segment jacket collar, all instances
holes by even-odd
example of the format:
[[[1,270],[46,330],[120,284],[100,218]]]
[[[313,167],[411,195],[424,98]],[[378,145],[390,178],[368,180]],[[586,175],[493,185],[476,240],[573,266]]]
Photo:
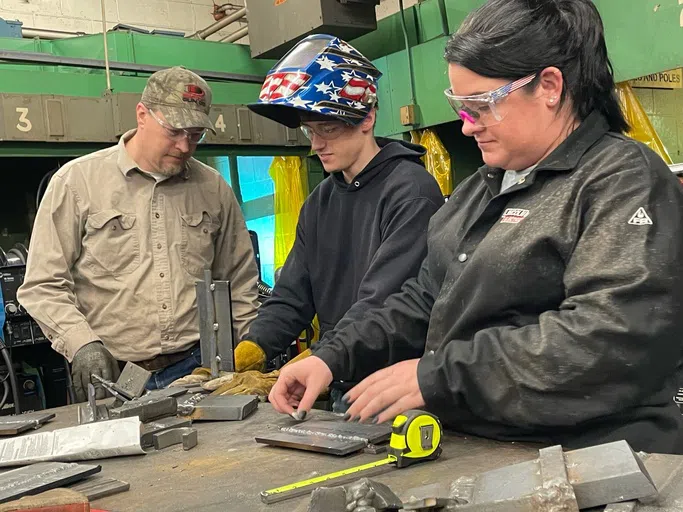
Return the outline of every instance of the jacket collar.
[[[563,171],[571,170],[577,167],[581,159],[588,150],[609,131],[609,126],[604,116],[594,109],[584,120],[552,153],[539,163],[526,181],[527,186],[531,185],[537,172],[546,170]],[[503,170],[484,165],[479,168],[479,172],[487,185],[495,195],[498,191],[491,187],[499,189]]]

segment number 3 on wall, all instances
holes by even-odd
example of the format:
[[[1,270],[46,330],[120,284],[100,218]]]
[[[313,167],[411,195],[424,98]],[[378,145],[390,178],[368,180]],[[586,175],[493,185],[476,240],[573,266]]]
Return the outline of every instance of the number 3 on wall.
[[[31,131],[32,127],[32,123],[28,118],[29,109],[26,107],[17,107],[16,112],[20,114],[18,123],[16,126],[17,129],[22,132],[27,132]]]

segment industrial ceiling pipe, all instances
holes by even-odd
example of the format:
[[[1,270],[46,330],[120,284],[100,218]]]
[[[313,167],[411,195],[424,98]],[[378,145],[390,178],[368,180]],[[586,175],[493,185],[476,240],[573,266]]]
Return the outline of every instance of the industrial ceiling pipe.
[[[220,20],[221,21],[216,22],[202,30],[197,32],[190,37],[194,38],[205,39],[210,36],[245,16],[247,13],[246,7],[244,7]]]
[[[248,35],[249,31],[248,26],[246,26],[219,40],[222,42],[232,43],[242,38],[247,35]]]
[[[72,32],[53,30],[30,28],[22,27],[22,38],[34,38],[36,37],[47,40],[63,39],[84,36],[87,34],[83,32]]]

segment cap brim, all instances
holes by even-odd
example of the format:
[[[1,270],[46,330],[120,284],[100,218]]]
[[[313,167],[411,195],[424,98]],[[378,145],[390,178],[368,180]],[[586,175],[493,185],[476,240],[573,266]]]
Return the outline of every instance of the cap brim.
[[[299,113],[299,110],[294,107],[279,105],[275,105],[260,103],[253,104],[248,104],[247,107],[255,113],[278,123],[293,129],[298,128],[301,124]]]
[[[164,106],[157,106],[158,110],[162,113],[167,122],[176,129],[181,129],[204,128],[210,130],[215,135],[216,131],[208,115],[203,112],[196,110],[179,108]]]

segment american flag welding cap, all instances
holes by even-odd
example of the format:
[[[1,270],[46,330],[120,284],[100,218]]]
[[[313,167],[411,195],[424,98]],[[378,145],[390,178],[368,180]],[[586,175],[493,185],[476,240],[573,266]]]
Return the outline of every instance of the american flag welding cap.
[[[357,126],[377,103],[377,83],[382,74],[375,66],[353,47],[336,37],[322,34],[306,37],[294,47],[271,69],[264,82],[257,103],[247,105],[254,112],[291,128],[297,128],[300,124],[300,113],[325,115]]]

